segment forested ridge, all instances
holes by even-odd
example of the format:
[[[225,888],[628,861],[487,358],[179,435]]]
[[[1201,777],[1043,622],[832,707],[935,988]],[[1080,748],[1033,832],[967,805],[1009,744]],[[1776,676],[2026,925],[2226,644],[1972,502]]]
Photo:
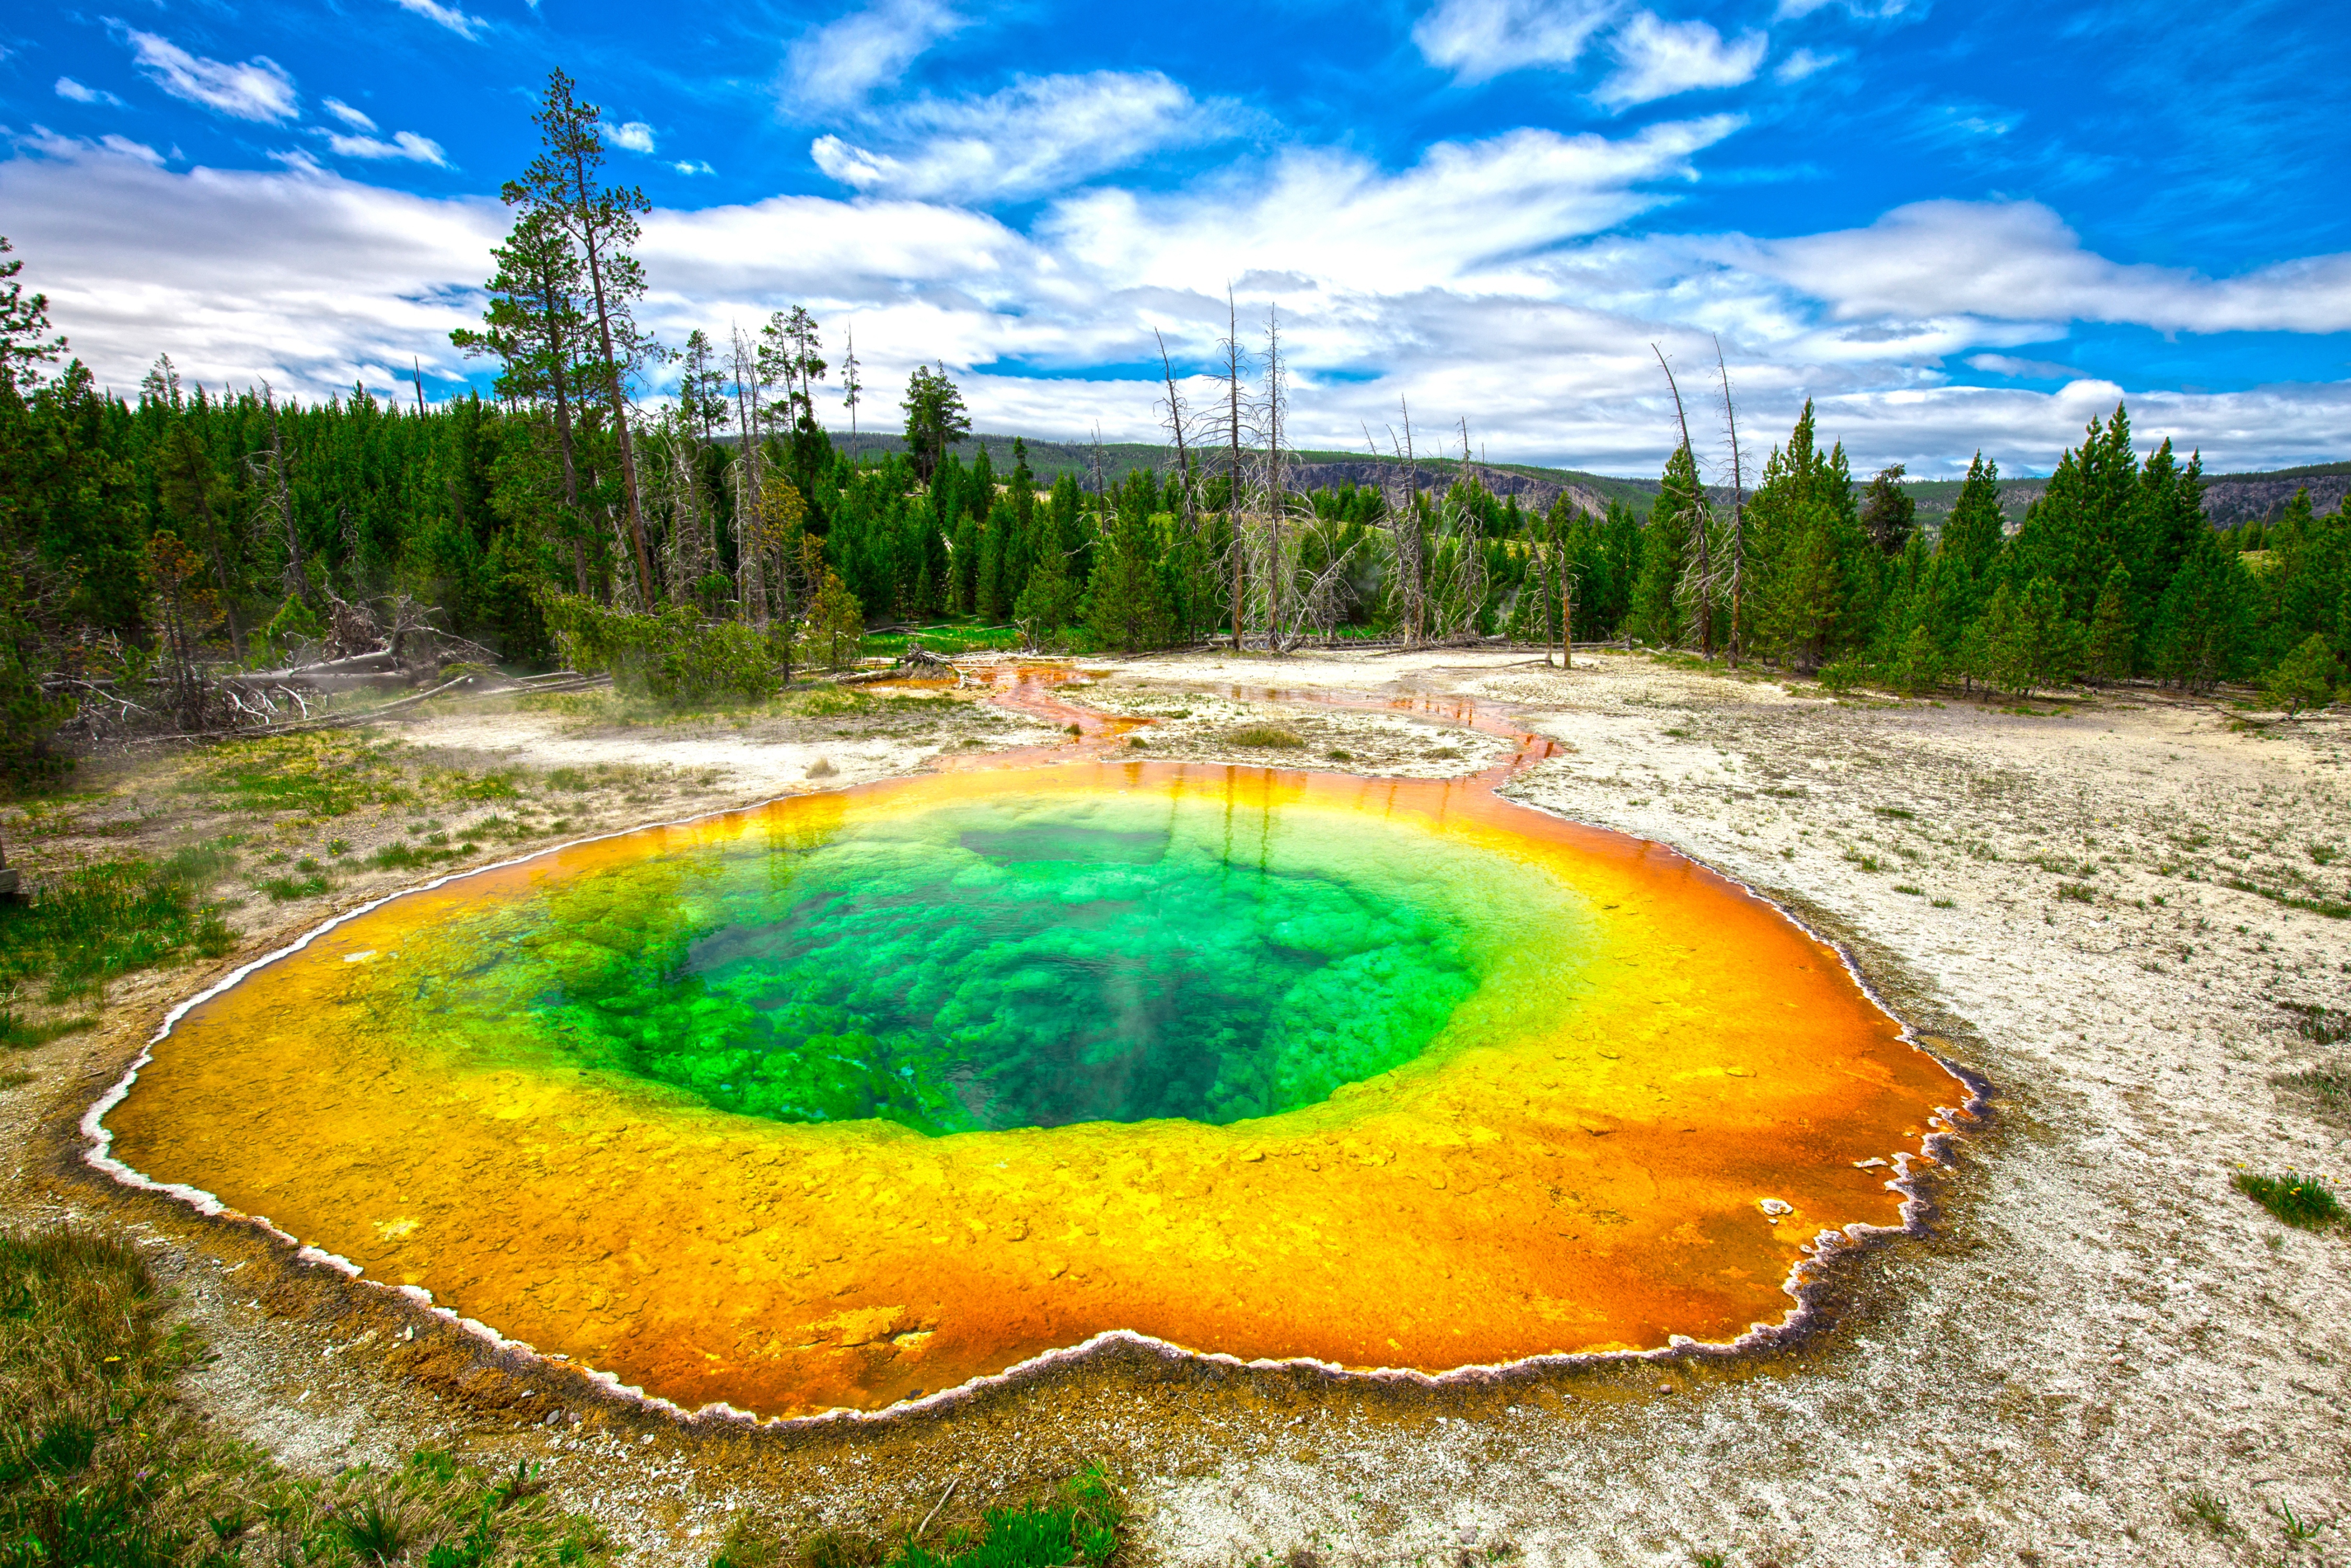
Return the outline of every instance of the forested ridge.
[[[852,342],[830,364],[824,325],[799,308],[719,341],[700,331],[667,350],[633,322],[647,281],[631,254],[642,194],[601,183],[598,115],[559,74],[539,115],[546,152],[505,193],[517,222],[492,258],[485,322],[456,339],[496,368],[493,392],[428,404],[353,390],[319,402],[185,385],[162,359],[131,399],[101,393],[4,257],[0,266],[0,718],[9,774],[39,773],[95,691],[126,713],[145,684],[315,657],[350,607],[400,598],[513,667],[598,664],[648,689],[770,689],[800,664],[853,659],[865,627],[949,622],[1016,628],[1025,646],[1134,651],[1220,637],[1275,652],[1351,634],[1417,643],[1501,634],[1533,644],[1614,638],[1908,691],[1966,685],[2006,694],[2147,676],[2192,690],[2262,678],[2291,708],[2330,698],[2351,633],[2351,519],[2297,497],[2275,519],[2219,531],[2205,519],[2199,458],[2134,447],[2126,408],[2092,423],[2011,531],[1994,465],[1978,458],[1938,530],[1922,529],[1898,468],[1859,482],[1810,407],[1763,461],[1702,462],[1686,427],[1644,517],[1618,496],[1595,507],[1565,492],[1541,512],[1493,494],[1467,449],[1438,470],[1403,431],[1377,484],[1307,489],[1287,436],[1289,380],[1278,318],[1245,335],[1236,311],[1214,399],[1196,409],[1166,377],[1167,462],[1113,476],[1099,463],[1037,472],[1023,442],[972,447],[961,393],[942,369],[918,369],[904,393],[892,451],[831,435],[819,401],[857,423],[865,405]],[[650,367],[677,365],[674,402],[640,403]]]

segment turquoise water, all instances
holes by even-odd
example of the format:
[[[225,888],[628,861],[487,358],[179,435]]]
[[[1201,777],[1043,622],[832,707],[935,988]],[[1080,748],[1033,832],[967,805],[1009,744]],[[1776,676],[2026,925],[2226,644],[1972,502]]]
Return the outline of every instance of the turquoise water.
[[[1432,878],[1410,863],[1416,845],[1443,860],[1429,840],[1322,813],[1298,821],[1257,821],[1238,845],[1223,813],[1197,803],[1094,797],[978,800],[863,821],[810,841],[755,831],[737,842],[594,872],[540,894],[477,967],[478,985],[450,976],[442,999],[478,1016],[489,992],[523,1000],[534,1032],[576,1061],[680,1086],[726,1110],[798,1122],[884,1118],[928,1133],[1178,1117],[1220,1124],[1286,1111],[1413,1059],[1479,984],[1482,967],[1458,876]]]

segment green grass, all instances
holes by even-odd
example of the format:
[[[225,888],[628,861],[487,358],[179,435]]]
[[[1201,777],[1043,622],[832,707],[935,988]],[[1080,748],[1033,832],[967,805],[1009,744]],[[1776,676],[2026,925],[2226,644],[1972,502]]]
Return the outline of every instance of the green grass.
[[[1893,820],[1908,821],[1915,820],[1917,814],[1913,810],[1898,807],[1881,806],[1873,808],[1875,814]]]
[[[2095,890],[2085,884],[2061,882],[2056,890],[2056,895],[2059,900],[2090,904],[2095,902]]]
[[[1299,748],[1305,745],[1304,739],[1290,729],[1270,725],[1251,725],[1239,727],[1228,732],[1226,737],[1233,745],[1256,748]]]
[[[47,999],[57,1003],[88,992],[119,976],[176,959],[189,953],[215,957],[233,948],[235,939],[216,909],[202,902],[197,879],[182,869],[133,859],[86,864],[37,890],[25,905],[0,905],[0,998],[12,997],[29,981],[43,981]]]
[[[2254,894],[2289,907],[2296,908],[2334,919],[2351,918],[2351,903],[2297,895],[2262,887],[2240,879],[2220,878],[2220,884],[2233,890]]]
[[[1896,893],[1914,896],[1926,896],[1923,889],[1916,885],[1905,883],[1896,885],[1893,889]]]
[[[2304,1228],[2314,1228],[2340,1222],[2344,1213],[2336,1192],[2317,1178],[2289,1172],[2274,1176],[2240,1170],[2232,1179],[2235,1188],[2260,1204],[2283,1223]]]
[[[193,774],[182,788],[193,792],[212,795],[223,805],[260,813],[297,811],[317,819],[340,816],[365,806],[403,804],[416,797],[405,774],[388,760],[397,743],[372,742],[350,734],[330,732],[221,743],[212,751],[213,764]]]
[[[1062,1484],[1052,1494],[987,1510],[973,1521],[933,1529],[929,1519],[888,1536],[858,1537],[827,1531],[796,1542],[765,1528],[747,1514],[736,1518],[709,1568],[1105,1568],[1123,1558],[1125,1507],[1113,1483],[1101,1466],[1094,1464]]]
[[[608,1563],[611,1552],[594,1526],[534,1492],[515,1494],[440,1450],[420,1450],[396,1469],[350,1469],[325,1481],[290,1477],[257,1448],[214,1434],[180,1396],[178,1375],[205,1354],[185,1326],[167,1326],[165,1304],[133,1247],[85,1230],[0,1234],[0,1568],[260,1568],[298,1563],[343,1568],[392,1561],[429,1568],[567,1568]]]

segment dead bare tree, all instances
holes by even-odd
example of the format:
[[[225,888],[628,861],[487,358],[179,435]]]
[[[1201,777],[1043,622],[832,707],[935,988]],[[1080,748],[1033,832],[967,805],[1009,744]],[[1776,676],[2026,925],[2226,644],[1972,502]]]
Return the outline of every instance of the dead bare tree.
[[[1161,353],[1166,394],[1166,423],[1171,432],[1176,454],[1176,473],[1183,510],[1183,518],[1187,529],[1196,538],[1198,528],[1196,501],[1196,486],[1187,450],[1185,411],[1172,371],[1172,364],[1162,335],[1155,329],[1155,336]]]
[[[1715,579],[1709,510],[1676,377],[1655,342],[1651,346],[1667,378],[1676,406],[1681,438],[1681,450],[1689,456],[1693,473],[1691,513],[1686,523],[1694,549],[1686,564],[1682,582],[1677,586],[1682,596],[1694,604],[1702,656],[1710,661],[1713,653],[1713,609],[1718,589]]]
[[[248,456],[248,465],[256,479],[267,483],[262,504],[266,515],[270,515],[282,533],[288,559],[283,580],[290,594],[306,601],[312,591],[305,566],[292,501],[281,432],[271,385],[264,380],[264,403],[269,433],[269,447]]]
[[[1238,332],[1237,306],[1228,282],[1228,333],[1219,345],[1224,353],[1228,407],[1224,434],[1228,444],[1228,485],[1226,500],[1231,589],[1230,601],[1234,650],[1238,653],[1243,646],[1246,600],[1242,459],[1243,424],[1241,401],[1242,374],[1244,356]]]
[[[738,614],[745,620],[764,628],[767,619],[761,577],[747,520],[758,517],[763,497],[763,458],[759,439],[762,420],[758,396],[762,386],[756,350],[737,323],[731,328],[739,445],[734,470],[736,495],[734,516]]]
[[[1744,636],[1743,599],[1743,571],[1744,549],[1743,523],[1744,497],[1742,455],[1736,429],[1735,406],[1718,333],[1715,337],[1724,413],[1732,465],[1734,496],[1729,540],[1730,621],[1729,630],[1729,664],[1738,669]]]

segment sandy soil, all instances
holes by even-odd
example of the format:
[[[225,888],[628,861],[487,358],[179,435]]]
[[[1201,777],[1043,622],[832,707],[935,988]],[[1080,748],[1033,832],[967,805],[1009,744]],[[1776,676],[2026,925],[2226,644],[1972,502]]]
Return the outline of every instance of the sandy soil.
[[[0,1135],[16,1153],[0,1214],[11,1223],[68,1216],[136,1228],[219,1357],[194,1383],[213,1416],[315,1470],[448,1435],[487,1460],[546,1454],[567,1501],[597,1513],[648,1563],[703,1563],[727,1511],[747,1505],[804,1529],[921,1511],[959,1475],[955,1512],[1099,1455],[1130,1478],[1148,1552],[1166,1563],[2201,1563],[2340,1561],[2351,1521],[2297,1543],[2287,1524],[2350,1515],[2351,1236],[2287,1230],[2230,1187],[2237,1166],[2341,1173],[2351,1134],[2277,1078],[2345,1055],[2298,1035],[2288,1004],[2351,1007],[2351,925],[2227,883],[2325,903],[2351,901],[2351,816],[2340,720],[2238,729],[2225,711],[2139,689],[2022,714],[1968,704],[1828,699],[1813,689],[1586,652],[1571,675],[1500,654],[1104,662],[1072,699],[1155,723],[1090,747],[1377,773],[1476,770],[1510,749],[1443,716],[1453,696],[1563,744],[1506,789],[1537,806],[1669,843],[1761,889],[1849,946],[1888,1001],[1992,1089],[1992,1113],[1936,1182],[1933,1233],[1877,1247],[1839,1267],[1819,1331],[1770,1355],[1613,1365],[1432,1392],[1123,1357],[1035,1378],[938,1416],[793,1435],[668,1420],[603,1402],[575,1373],[507,1357],[259,1239],[93,1179],[78,1165],[74,1119],[202,971],[173,970],[118,984],[99,1029],[30,1053],[31,1083],[0,1092]],[[977,726],[998,746],[1045,739],[1042,725],[1015,718],[945,722],[893,710],[866,718],[619,727],[590,712],[436,716],[402,731],[420,754],[538,769],[604,768],[620,787],[549,799],[536,826],[619,826],[801,789],[818,755],[846,782],[923,765]],[[171,812],[161,763],[109,777],[105,813],[159,842],[220,826]],[[321,900],[240,910],[255,946],[366,895],[377,882],[355,875]],[[31,859],[120,848],[120,835],[41,840]],[[1344,692],[1412,702],[1366,713],[1311,700]],[[1238,745],[1250,725],[1290,729],[1298,747]],[[555,839],[542,832],[481,846],[481,860]],[[406,811],[345,834],[394,832]]]

